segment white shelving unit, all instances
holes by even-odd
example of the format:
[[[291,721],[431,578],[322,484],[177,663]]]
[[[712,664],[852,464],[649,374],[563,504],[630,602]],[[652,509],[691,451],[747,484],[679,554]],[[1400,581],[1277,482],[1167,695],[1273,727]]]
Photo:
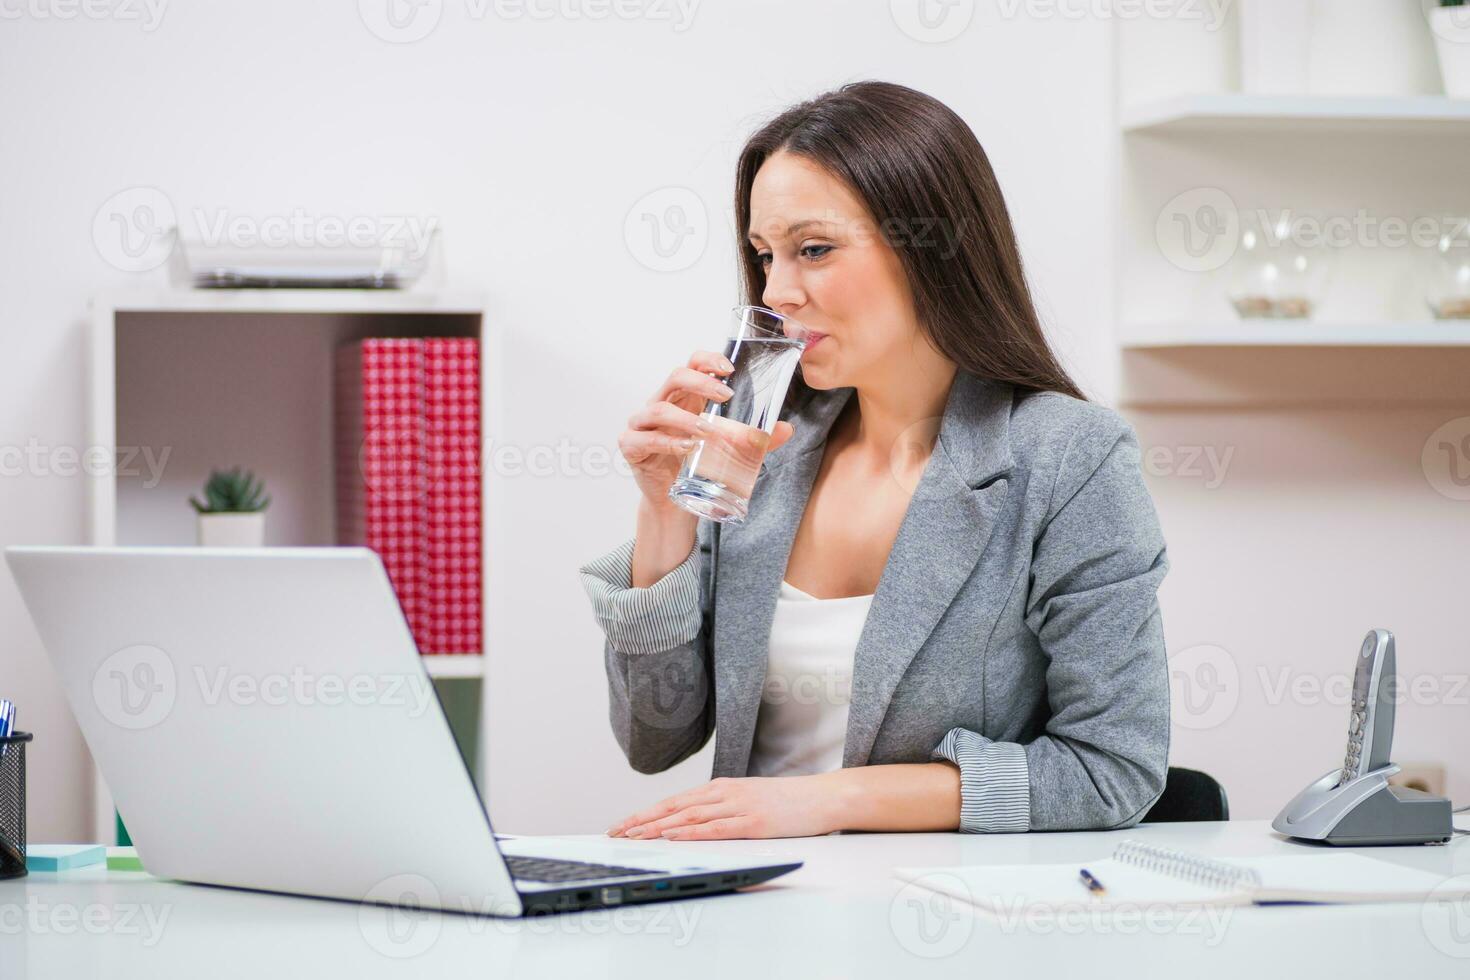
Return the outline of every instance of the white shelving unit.
[[[469,678],[480,678],[484,676],[484,655],[423,655],[422,660],[431,677],[460,679]]]
[[[1244,321],[1194,324],[1181,322],[1123,324],[1120,329],[1120,341],[1124,349],[1248,346],[1276,347],[1322,346],[1332,347],[1470,347],[1470,321],[1437,321],[1371,324],[1340,324],[1276,320],[1248,320]]]
[[[1148,101],[1128,106],[1119,115],[1124,133],[1235,132],[1353,132],[1375,135],[1402,133],[1462,132],[1470,122],[1470,100],[1436,96],[1369,98],[1333,96],[1281,96],[1234,94],[1196,94]]]
[[[1470,158],[1470,101],[1430,95],[1384,98],[1194,94],[1134,101],[1120,90],[1118,109],[1117,285],[1115,315],[1120,353],[1119,402],[1132,405],[1339,403],[1362,397],[1366,382],[1384,401],[1449,402],[1464,398],[1463,378],[1470,370],[1470,322],[1428,320],[1422,281],[1428,258],[1421,246],[1392,247],[1354,237],[1331,251],[1331,279],[1312,320],[1236,320],[1227,300],[1229,265],[1205,272],[1189,271],[1169,230],[1203,213],[1191,201],[1229,201],[1239,209],[1338,218],[1362,214],[1377,222],[1470,213],[1470,185],[1463,178],[1463,161]]]
[[[160,289],[100,294],[91,305],[89,445],[117,454],[137,450],[133,471],[122,465],[89,478],[89,541],[95,545],[194,544],[193,515],[186,502],[213,466],[240,464],[258,471],[274,496],[267,520],[267,545],[335,545],[332,402],[333,354],[342,343],[370,336],[466,336],[481,340],[481,444],[498,439],[500,385],[491,382],[501,363],[496,333],[486,329],[484,297],[474,293],[349,290],[200,290]],[[483,652],[423,656],[426,669],[434,679],[484,677]],[[113,800],[98,776],[95,797],[96,839],[113,841]],[[487,570],[493,528],[488,499],[493,490],[482,485],[482,564]],[[152,470],[135,462],[145,447],[154,453]]]

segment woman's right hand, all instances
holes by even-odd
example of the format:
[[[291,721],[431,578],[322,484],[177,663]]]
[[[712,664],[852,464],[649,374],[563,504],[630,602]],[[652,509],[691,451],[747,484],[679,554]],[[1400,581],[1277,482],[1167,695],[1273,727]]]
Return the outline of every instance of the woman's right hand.
[[[672,371],[655,395],[628,419],[628,426],[618,439],[619,450],[630,465],[636,482],[647,503],[660,512],[676,507],[667,495],[689,451],[711,431],[709,423],[698,414],[707,400],[724,403],[733,393],[719,378],[727,377],[734,368],[720,353],[696,350],[687,364]],[[768,451],[775,449],[790,437],[794,428],[784,420],[776,425]]]

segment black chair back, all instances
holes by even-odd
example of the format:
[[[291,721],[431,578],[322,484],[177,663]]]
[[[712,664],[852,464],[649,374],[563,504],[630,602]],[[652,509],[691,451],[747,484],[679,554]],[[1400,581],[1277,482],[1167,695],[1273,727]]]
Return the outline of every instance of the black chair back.
[[[1141,822],[1169,822],[1220,821],[1229,819],[1228,799],[1223,786],[1212,777],[1203,772],[1186,768],[1170,767],[1167,771],[1165,788],[1160,798],[1143,818]]]

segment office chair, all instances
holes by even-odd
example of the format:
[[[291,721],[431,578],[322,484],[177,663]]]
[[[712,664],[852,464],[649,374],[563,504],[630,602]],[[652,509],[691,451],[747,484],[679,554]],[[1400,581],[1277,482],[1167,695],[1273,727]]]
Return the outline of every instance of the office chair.
[[[1171,767],[1167,769],[1165,789],[1160,797],[1140,822],[1179,822],[1228,820],[1229,816],[1227,795],[1222,785],[1207,773],[1185,768]]]

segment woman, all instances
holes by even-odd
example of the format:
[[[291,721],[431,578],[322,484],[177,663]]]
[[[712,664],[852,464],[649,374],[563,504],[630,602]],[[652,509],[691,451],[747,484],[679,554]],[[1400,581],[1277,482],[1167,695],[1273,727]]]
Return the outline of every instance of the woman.
[[[964,122],[940,102],[900,85],[863,81],[789,109],[752,136],[738,160],[736,206],[746,300],[788,314],[824,336],[807,346],[743,526],[725,528],[682,512],[665,496],[684,455],[703,432],[697,410],[731,394],[716,378],[732,369],[718,353],[697,351],[631,419],[619,443],[642,491],[634,540],[580,569],[605,638],[614,734],[636,771],[664,771],[715,738],[714,780],[628,817],[608,832],[617,837],[687,839],[805,836],[839,831],[1011,831],[1130,827],[1162,793],[1169,738],[1168,680],[1157,589],[1168,568],[1165,545],[1141,472],[1137,436],[1116,413],[1086,401],[1047,345],[1030,297],[1008,212],[986,155]]]

